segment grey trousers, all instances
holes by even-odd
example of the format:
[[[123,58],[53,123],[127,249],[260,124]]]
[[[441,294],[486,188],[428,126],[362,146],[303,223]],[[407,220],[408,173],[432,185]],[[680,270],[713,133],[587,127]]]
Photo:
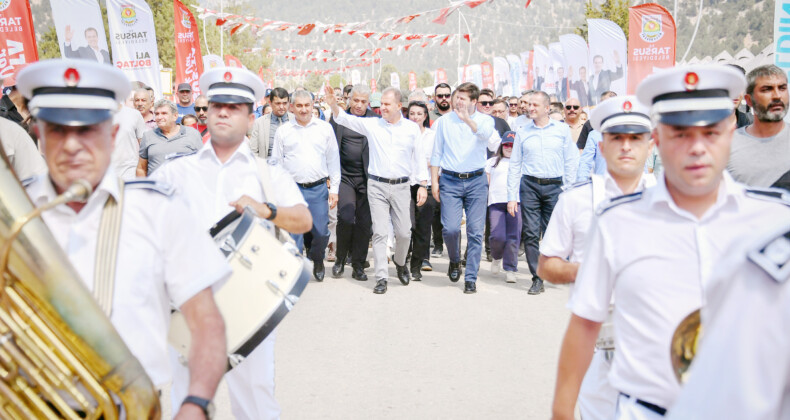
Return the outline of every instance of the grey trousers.
[[[380,182],[369,179],[367,192],[372,222],[372,239],[374,259],[375,276],[376,280],[388,279],[387,242],[391,220],[395,237],[395,249],[394,262],[401,266],[405,264],[410,242],[411,230],[410,206],[411,202],[410,186],[408,182],[395,185]]]

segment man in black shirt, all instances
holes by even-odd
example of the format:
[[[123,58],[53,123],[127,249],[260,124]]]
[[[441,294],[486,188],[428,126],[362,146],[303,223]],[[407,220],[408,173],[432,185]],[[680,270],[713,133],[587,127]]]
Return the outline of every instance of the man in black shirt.
[[[336,278],[342,277],[347,256],[350,252],[352,265],[352,278],[362,281],[368,280],[364,270],[364,264],[367,258],[368,247],[372,234],[372,224],[367,194],[367,185],[369,156],[368,141],[364,135],[338,124],[332,119],[331,124],[335,131],[340,155],[341,177],[338,205],[338,219],[336,229],[336,261],[332,269],[332,275]],[[363,84],[358,84],[350,90],[348,112],[355,116],[375,118],[379,116],[369,109],[370,88]]]

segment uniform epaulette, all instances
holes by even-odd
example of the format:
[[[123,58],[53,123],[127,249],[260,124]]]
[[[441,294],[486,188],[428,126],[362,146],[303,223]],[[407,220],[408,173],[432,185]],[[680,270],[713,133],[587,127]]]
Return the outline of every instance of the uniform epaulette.
[[[164,160],[168,162],[175,160],[182,157],[189,156],[193,155],[197,153],[197,151],[191,151],[187,152],[178,152],[172,153],[165,155]]]
[[[766,201],[774,202],[790,206],[790,194],[786,190],[775,188],[756,188],[750,187],[745,190],[745,196]]]
[[[604,203],[599,207],[597,211],[597,215],[599,216],[609,210],[622,204],[628,203],[640,200],[643,196],[643,192],[639,191],[634,193],[615,197]]]
[[[566,191],[574,189],[582,186],[587,185],[592,183],[592,179],[587,179],[589,180],[576,182],[568,186],[563,188],[564,191]]]
[[[748,256],[749,260],[764,270],[771,277],[779,283],[783,283],[790,278],[790,232],[786,232],[778,236],[772,236],[767,243],[763,242],[763,244],[749,251]]]
[[[20,182],[24,189],[28,187],[35,181],[36,177],[37,176],[33,176],[22,180]]]
[[[148,179],[138,179],[140,180],[126,181],[125,184],[125,188],[130,189],[145,189],[155,191],[167,196],[174,195],[175,189],[171,184],[165,182]]]

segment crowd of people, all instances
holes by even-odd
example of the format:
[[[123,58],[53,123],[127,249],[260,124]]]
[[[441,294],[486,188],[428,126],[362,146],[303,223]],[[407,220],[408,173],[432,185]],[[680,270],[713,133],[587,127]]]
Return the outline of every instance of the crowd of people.
[[[747,73],[734,66],[680,67],[653,74],[639,84],[636,95],[620,96],[605,90],[590,104],[529,89],[519,97],[504,97],[470,83],[435,85],[432,94],[389,87],[378,93],[361,84],[312,92],[305,90],[265,89],[257,75],[242,69],[214,69],[200,77],[201,96],[187,84],[177,86],[176,102],[155,97],[152,89],[128,82],[118,69],[84,61],[56,60],[33,64],[5,81],[0,136],[10,163],[37,206],[46,203],[81,178],[95,189],[85,203],[67,203],[43,217],[88,287],[93,286],[97,229],[109,203],[124,203],[111,320],[158,387],[173,377],[173,404],[185,414],[210,411],[210,401],[223,374],[228,382],[234,416],[244,419],[278,418],[279,408],[274,397],[274,333],[225,375],[224,324],[210,292],[232,274],[205,231],[230,211],[248,209],[289,233],[312,264],[313,279],[324,282],[327,260],[333,278],[343,278],[347,264],[355,281],[374,279],[373,293],[386,294],[392,263],[396,280],[406,286],[434,269],[430,258],[447,254],[449,281],[463,281],[463,293],[474,295],[483,259],[506,282],[517,282],[519,271],[531,277],[530,296],[545,292],[544,283],[574,284],[568,305],[572,314],[561,350],[553,410],[554,419],[572,418],[577,403],[583,419],[724,418],[784,418],[790,414],[790,347],[785,328],[789,321],[790,203],[784,190],[790,186],[790,133],[784,120],[788,104],[787,75],[776,66],[761,66]],[[677,381],[668,352],[675,329],[689,313],[701,309],[706,330],[688,384]],[[186,367],[168,353],[165,339],[170,301],[188,317],[193,347]],[[262,170],[276,187],[269,193],[260,186]],[[738,369],[723,369],[729,354],[737,355]],[[144,292],[145,302],[129,302],[125,296]],[[372,247],[373,267],[369,273],[368,252]],[[75,106],[73,94],[85,95]]]

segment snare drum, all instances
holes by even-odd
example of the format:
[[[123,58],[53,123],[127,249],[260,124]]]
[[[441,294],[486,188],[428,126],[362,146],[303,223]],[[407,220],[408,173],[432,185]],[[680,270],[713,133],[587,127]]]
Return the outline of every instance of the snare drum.
[[[308,264],[290,239],[278,239],[279,230],[270,222],[259,218],[249,209],[242,214],[231,212],[209,231],[234,270],[230,278],[219,290],[214,291],[214,298],[225,322],[229,370],[242,362],[276,327],[295,305],[310,279]],[[189,330],[182,314],[176,310],[171,317],[169,342],[182,356],[182,362],[186,364],[191,339]]]

